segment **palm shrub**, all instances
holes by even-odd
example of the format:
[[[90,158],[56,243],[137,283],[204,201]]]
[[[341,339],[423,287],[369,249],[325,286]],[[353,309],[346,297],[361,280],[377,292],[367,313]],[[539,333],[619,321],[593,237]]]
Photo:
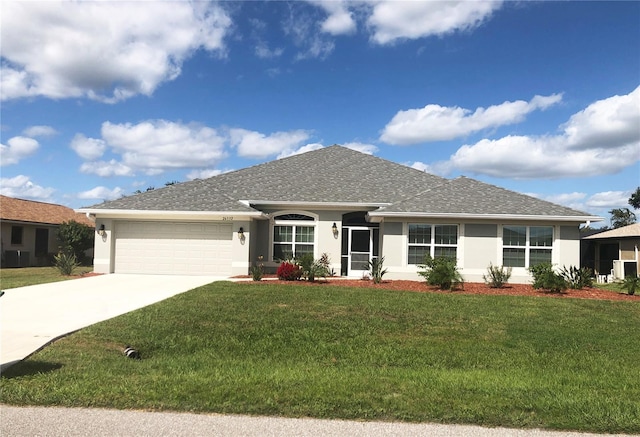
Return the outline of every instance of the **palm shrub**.
[[[70,276],[73,272],[80,264],[76,257],[73,253],[68,253],[62,252],[54,256],[54,265],[61,274],[65,276]]]
[[[451,257],[440,257],[432,258],[428,253],[424,259],[424,264],[419,266],[418,274],[425,278],[426,282],[430,285],[438,286],[441,290],[450,290],[459,287],[463,287],[464,281],[457,268],[457,262],[455,258]]]
[[[331,262],[330,257],[328,253],[323,253],[320,258],[318,262],[325,270],[327,276],[332,276],[330,277],[336,276],[336,272],[335,271],[331,266]]]
[[[569,288],[574,289],[581,289],[589,287],[593,287],[593,273],[591,269],[586,267],[579,268],[575,266],[568,266],[570,267],[563,266],[559,273],[561,277],[565,280]]]
[[[387,271],[387,269],[383,269],[384,257],[377,257],[373,259],[368,262],[369,266],[369,272],[374,283],[378,284],[382,282],[382,278]]]
[[[327,270],[321,261],[322,260],[315,260],[312,254],[307,253],[301,256],[297,261],[302,273],[302,277],[306,279],[311,282],[315,281],[316,277],[327,277]]]
[[[487,274],[483,276],[484,281],[492,288],[503,288],[510,278],[512,274],[512,267],[494,266],[490,263],[489,267],[487,269]]]
[[[627,276],[626,276],[622,284],[622,287],[626,290],[629,295],[634,295],[636,291],[640,288],[640,279],[638,276],[631,275]]]
[[[567,289],[567,284],[562,276],[555,272],[551,263],[541,263],[527,268],[533,277],[533,288],[545,290],[556,293],[560,293]]]

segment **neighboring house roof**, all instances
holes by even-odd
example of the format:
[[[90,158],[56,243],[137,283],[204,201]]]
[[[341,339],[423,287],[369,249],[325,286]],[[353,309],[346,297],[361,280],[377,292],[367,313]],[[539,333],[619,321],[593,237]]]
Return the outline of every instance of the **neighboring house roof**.
[[[636,223],[630,225],[602,232],[585,237],[582,239],[604,239],[623,238],[636,237],[640,238],[640,223]]]
[[[58,225],[64,222],[72,220],[90,226],[95,226],[94,222],[87,218],[85,214],[77,213],[72,209],[62,205],[34,201],[14,198],[0,195],[0,220],[15,221],[19,222]]]
[[[182,183],[92,206],[80,210],[97,213],[111,211],[179,211],[258,212],[251,206],[307,204],[339,205],[344,204],[360,205],[374,211],[370,215],[453,214],[486,215],[559,216],[582,220],[590,219],[594,221],[600,219],[585,213],[466,178],[450,180],[340,146],[332,146],[200,180]]]

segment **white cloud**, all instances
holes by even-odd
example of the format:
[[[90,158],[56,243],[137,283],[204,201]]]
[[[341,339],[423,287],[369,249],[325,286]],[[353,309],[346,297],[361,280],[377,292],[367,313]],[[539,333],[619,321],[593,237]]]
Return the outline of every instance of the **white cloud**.
[[[72,140],[70,147],[82,158],[88,160],[95,160],[101,157],[104,153],[107,147],[105,141],[101,139],[88,138],[81,134],[76,134]]]
[[[238,155],[243,157],[260,158],[264,158],[268,156],[277,154],[295,149],[303,142],[309,138],[309,133],[303,130],[297,130],[286,132],[277,132],[267,136],[259,132],[242,129],[238,128],[234,128],[229,131],[231,145],[237,148]]]
[[[126,193],[123,189],[119,187],[112,189],[103,186],[99,186],[89,190],[78,193],[77,197],[80,199],[92,199],[113,200],[121,197]]]
[[[371,14],[366,21],[372,32],[371,40],[379,44],[389,44],[401,39],[416,39],[435,35],[439,36],[458,31],[464,31],[476,28],[489,18],[493,12],[501,7],[502,2],[474,1],[463,0],[453,1],[405,1],[386,0],[371,2],[372,6]]]
[[[121,155],[122,159],[121,165],[134,171],[139,170],[149,174],[157,174],[169,169],[188,168],[205,168],[215,166],[225,155],[224,148],[225,138],[219,135],[216,130],[202,125],[177,123],[164,120],[150,120],[136,124],[115,124],[108,122],[102,124],[102,137],[112,152]]]
[[[364,153],[369,155],[373,155],[374,153],[378,151],[378,147],[374,145],[356,142],[349,142],[351,143],[346,143],[342,144],[344,147]]]
[[[440,162],[436,162],[432,164],[428,164],[418,161],[409,164],[405,164],[410,167],[427,173],[444,177],[448,176],[452,170],[452,166],[449,162],[445,161]]]
[[[280,159],[324,148],[324,146],[320,143],[311,143],[296,149],[287,149],[280,153],[277,157],[277,159]],[[342,144],[342,146],[363,153],[371,155],[379,149],[374,145],[356,142],[351,142]]]
[[[427,104],[424,108],[399,111],[385,127],[380,138],[385,143],[397,145],[405,145],[433,141],[444,141],[466,136],[472,133],[491,128],[522,122],[527,114],[538,109],[543,110],[561,101],[562,94],[554,94],[549,96],[536,96],[528,102],[520,100],[512,102],[506,102],[486,108],[479,107],[473,111],[458,107],[445,107],[435,104]]]
[[[280,57],[284,52],[284,48],[280,48],[270,49],[267,44],[267,43],[263,41],[259,41],[256,45],[255,50],[256,56],[260,57],[258,58],[268,59]]]
[[[356,30],[357,26],[352,14],[348,9],[348,5],[346,1],[326,0],[318,0],[312,2],[326,11],[329,15],[325,21],[321,25],[321,30],[332,35],[340,35],[353,33]]]
[[[586,193],[578,192],[573,192],[571,193],[564,193],[545,195],[541,195],[537,193],[523,193],[525,194],[551,202],[555,204],[561,205],[578,210],[582,211],[586,211],[589,209],[585,203]]]
[[[563,136],[542,137],[508,136],[497,140],[483,140],[473,145],[462,146],[450,159],[450,163],[457,169],[499,177],[520,179],[537,178],[556,178],[589,176],[616,173],[640,159],[640,149],[636,146],[626,146],[614,149],[569,150]]]
[[[21,160],[35,153],[39,147],[39,143],[35,139],[19,136],[10,138],[7,142],[8,145],[0,144],[0,165],[3,166],[16,164]]]
[[[225,48],[223,40],[232,23],[226,12],[217,3],[201,2],[73,2],[69,1],[25,2],[12,1],[3,3],[2,26],[2,59],[1,100],[25,97],[42,96],[55,99],[75,97],[85,97],[106,102],[116,102],[138,94],[151,95],[158,86],[179,76],[183,62],[199,48],[223,54]]]
[[[51,202],[53,193],[55,192],[55,188],[46,188],[32,182],[28,176],[23,175],[19,175],[12,178],[0,178],[0,194],[10,197],[35,200],[46,202]]]
[[[565,136],[567,140],[567,146],[572,149],[580,150],[596,148],[614,149],[623,146],[640,143],[640,86],[629,94],[621,96],[615,96],[595,102],[582,111],[573,115],[567,123],[563,125]]]
[[[295,150],[291,150],[289,149],[284,151],[277,156],[277,160],[291,156],[297,155],[311,151],[321,149],[325,147],[321,144],[317,143],[311,143],[313,144],[308,144],[299,148]]]
[[[56,135],[58,133],[53,127],[44,125],[36,125],[38,126],[33,126],[26,128],[23,132],[24,135],[30,137],[48,137]]]
[[[113,159],[109,161],[98,161],[86,162],[81,165],[80,170],[82,173],[89,174],[94,174],[102,177],[121,176],[133,176],[135,173],[132,168]]]
[[[509,136],[494,140],[485,139],[473,145],[464,145],[450,158],[449,163],[457,169],[499,177],[518,178],[556,178],[590,176],[615,173],[640,161],[640,111],[628,103],[637,101],[640,95],[640,87],[625,96],[617,96],[594,102],[584,110],[572,116],[564,126],[564,133],[557,135],[535,136]],[[608,127],[613,125],[618,129],[612,129]]]
[[[201,170],[194,170],[188,173],[186,177],[188,180],[203,179],[207,179],[214,176],[232,171],[232,169],[218,170],[220,169],[205,169]]]
[[[629,207],[628,200],[631,194],[630,192],[620,191],[604,191],[606,192],[601,192],[591,195],[585,202],[589,208],[601,208],[608,209],[624,207]]]
[[[283,21],[283,30],[285,34],[290,37],[291,41],[299,50],[295,57],[296,60],[313,59],[325,59],[333,52],[335,45],[333,41],[320,31],[320,25],[314,21],[313,17],[307,13],[307,11],[297,5],[293,2],[290,9],[290,15]]]

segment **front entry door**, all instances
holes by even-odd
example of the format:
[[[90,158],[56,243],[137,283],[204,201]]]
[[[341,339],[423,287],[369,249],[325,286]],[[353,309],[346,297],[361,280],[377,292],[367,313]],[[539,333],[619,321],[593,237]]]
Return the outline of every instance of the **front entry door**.
[[[372,256],[372,239],[371,230],[368,228],[350,228],[349,237],[349,265],[348,276],[361,276],[369,270],[369,262]]]

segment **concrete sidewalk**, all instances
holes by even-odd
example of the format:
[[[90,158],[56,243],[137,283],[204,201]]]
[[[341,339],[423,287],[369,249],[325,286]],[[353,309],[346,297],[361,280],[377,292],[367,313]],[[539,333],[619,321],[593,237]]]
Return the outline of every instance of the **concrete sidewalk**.
[[[175,295],[217,280],[228,279],[224,277],[157,275],[110,274],[5,290],[5,294],[0,299],[0,371],[23,359],[57,338],[82,328],[154,303]]]
[[[548,431],[536,429],[487,428],[467,425],[424,424],[389,422],[372,422],[339,420],[301,419],[231,415],[203,414],[74,408],[16,407],[0,405],[0,436],[82,436],[101,437],[124,436],[191,436],[252,437],[286,436],[307,437],[321,436],[325,437],[414,436],[447,437],[590,437],[597,435],[586,433]]]

